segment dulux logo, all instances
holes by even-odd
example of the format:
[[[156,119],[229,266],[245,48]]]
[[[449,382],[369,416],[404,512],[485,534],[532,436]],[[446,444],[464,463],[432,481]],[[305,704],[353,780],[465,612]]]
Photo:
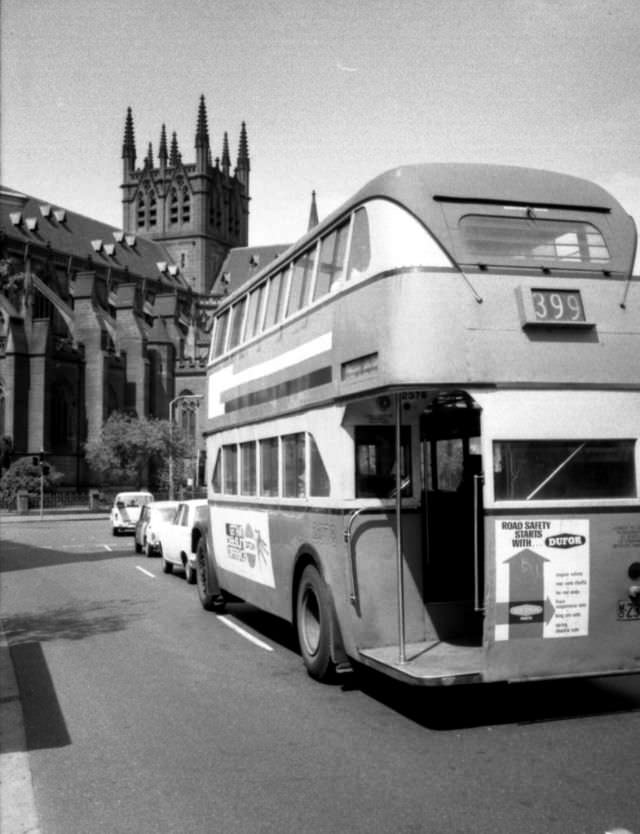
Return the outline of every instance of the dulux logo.
[[[561,533],[545,538],[545,546],[553,548],[559,548],[566,549],[583,545],[586,543],[586,537],[582,535],[576,534]]]

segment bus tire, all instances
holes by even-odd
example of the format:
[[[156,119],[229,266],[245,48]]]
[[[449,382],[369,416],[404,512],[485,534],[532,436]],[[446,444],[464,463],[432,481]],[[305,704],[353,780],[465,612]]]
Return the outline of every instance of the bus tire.
[[[319,681],[328,682],[333,679],[335,669],[331,655],[331,622],[332,610],[329,590],[320,573],[314,565],[308,565],[304,570],[297,590],[296,613],[296,624],[299,643],[303,661],[310,676]]]
[[[209,564],[206,543],[203,536],[198,542],[196,553],[196,581],[198,596],[203,609],[220,613],[225,609],[225,602],[224,597],[220,594],[216,595],[209,592],[208,588],[209,584],[208,580],[210,567]]]

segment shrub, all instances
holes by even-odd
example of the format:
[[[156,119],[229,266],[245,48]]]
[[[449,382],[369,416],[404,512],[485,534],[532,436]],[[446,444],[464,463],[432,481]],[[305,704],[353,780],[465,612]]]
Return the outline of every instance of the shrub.
[[[0,479],[0,502],[5,506],[11,506],[15,501],[18,491],[26,491],[32,494],[39,494],[41,483],[41,469],[39,464],[34,465],[32,457],[23,457],[13,463]],[[58,484],[63,480],[64,475],[49,465],[49,473],[45,475],[43,484],[45,492],[53,492]]]

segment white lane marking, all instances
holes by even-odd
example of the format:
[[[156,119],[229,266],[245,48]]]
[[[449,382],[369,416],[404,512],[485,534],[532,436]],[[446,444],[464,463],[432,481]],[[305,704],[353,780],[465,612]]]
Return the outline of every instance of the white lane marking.
[[[267,651],[272,652],[273,648],[250,633],[246,631],[231,620],[225,615],[218,615],[217,619],[244,637],[251,642]]]
[[[112,550],[111,546],[104,544],[103,546],[107,551],[111,552]]]
[[[148,571],[140,566],[136,566],[136,569],[148,576],[155,579],[156,578],[155,574],[154,574],[149,571]]]

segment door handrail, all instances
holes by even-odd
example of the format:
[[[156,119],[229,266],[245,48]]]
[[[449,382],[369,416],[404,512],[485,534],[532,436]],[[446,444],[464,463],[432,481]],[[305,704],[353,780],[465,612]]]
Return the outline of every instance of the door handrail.
[[[347,546],[347,558],[349,577],[349,598],[352,605],[357,605],[358,599],[355,587],[355,580],[353,563],[352,538],[352,526],[356,519],[363,513],[372,513],[389,514],[389,508],[383,507],[360,507],[350,514],[345,525],[343,533],[344,542]]]

